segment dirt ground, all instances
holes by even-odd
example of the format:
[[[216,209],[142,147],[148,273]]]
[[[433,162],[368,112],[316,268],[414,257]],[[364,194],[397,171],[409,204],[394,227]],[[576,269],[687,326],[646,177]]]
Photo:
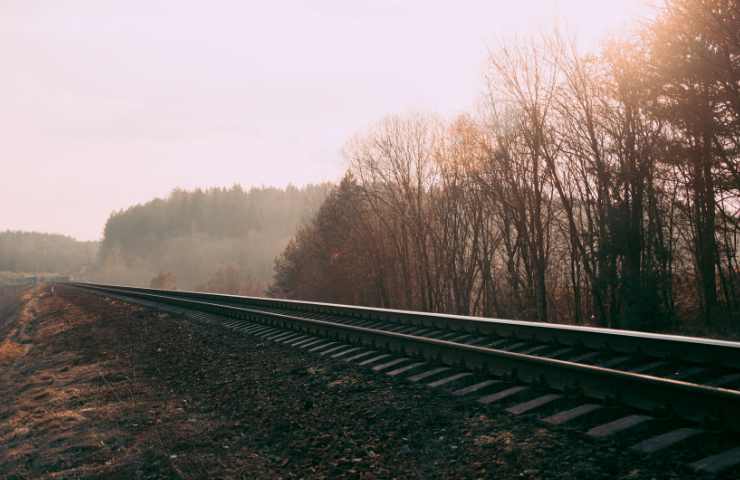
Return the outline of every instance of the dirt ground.
[[[407,382],[395,380],[340,362],[322,358],[141,308],[74,290],[57,289],[55,297],[42,287],[25,293],[17,309],[6,295],[0,319],[0,479],[97,479],[223,478],[227,479],[326,478],[644,479],[696,478],[676,461],[646,458],[626,452],[614,443],[590,441],[577,432],[547,428],[533,420],[522,419]]]

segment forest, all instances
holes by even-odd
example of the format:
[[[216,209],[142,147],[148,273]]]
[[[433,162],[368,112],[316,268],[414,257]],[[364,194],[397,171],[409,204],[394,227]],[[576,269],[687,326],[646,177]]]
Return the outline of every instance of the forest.
[[[197,189],[192,191],[176,189],[167,198],[155,200],[112,213],[105,226],[95,269],[86,276],[88,280],[168,288],[194,289],[246,295],[262,295],[272,278],[274,257],[281,252],[300,225],[309,221],[322,203],[331,188],[329,184],[300,187],[245,189],[238,185],[228,188]]]
[[[713,332],[736,331],[740,321],[740,94],[740,3],[736,0],[668,0],[657,17],[632,34],[608,41],[598,54],[581,54],[571,37],[557,30],[539,38],[502,44],[491,52],[479,111],[448,120],[429,114],[392,115],[347,143],[345,154],[350,166],[342,182],[328,196],[312,221],[299,231],[276,261],[274,281],[269,291],[272,296],[407,309],[656,331]]]
[[[90,242],[78,241],[65,235],[32,232],[8,231],[0,232],[0,272],[37,273],[80,274],[93,267],[96,261],[98,242]]]

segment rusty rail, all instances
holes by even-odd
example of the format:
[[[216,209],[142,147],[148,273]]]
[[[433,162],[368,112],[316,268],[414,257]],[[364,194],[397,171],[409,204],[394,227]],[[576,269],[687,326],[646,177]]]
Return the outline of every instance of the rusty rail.
[[[538,356],[389,331],[306,317],[300,314],[315,313],[376,320],[385,322],[507,337],[651,356],[726,367],[740,367],[740,343],[678,336],[490,319],[284,300],[233,296],[207,293],[170,291],[111,285],[68,283],[79,288],[250,321],[390,351],[475,371],[516,378],[524,383],[539,383],[558,391],[579,392],[589,397],[600,399],[612,399],[641,410],[671,412],[679,417],[702,423],[710,422],[736,432],[740,431],[740,391]],[[266,309],[279,309],[291,313],[280,313]]]

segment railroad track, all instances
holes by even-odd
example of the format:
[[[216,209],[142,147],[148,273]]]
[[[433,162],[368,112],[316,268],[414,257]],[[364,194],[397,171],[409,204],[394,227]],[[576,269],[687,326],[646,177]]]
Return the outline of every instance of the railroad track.
[[[550,425],[580,428],[592,438],[625,438],[629,448],[650,455],[670,449],[684,449],[691,467],[700,472],[716,473],[740,466],[740,342],[645,333],[371,308],[192,292],[181,292],[85,283],[68,283],[67,285],[175,311],[206,322],[215,323],[318,354],[351,361],[384,373],[448,390],[455,396],[470,398],[484,405],[500,405],[514,415],[535,415]]]

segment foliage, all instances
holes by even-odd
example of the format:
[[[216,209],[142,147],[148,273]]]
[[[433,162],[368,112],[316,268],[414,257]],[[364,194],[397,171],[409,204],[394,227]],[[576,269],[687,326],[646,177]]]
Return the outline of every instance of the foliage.
[[[83,273],[94,264],[98,246],[98,242],[81,242],[67,236],[52,234],[16,231],[0,232],[0,271],[37,273],[38,272],[53,272],[63,274],[78,274]]]
[[[177,286],[176,276],[171,272],[161,272],[150,281],[150,288],[155,289],[171,290],[175,290]]]
[[[331,187],[327,184],[297,188],[255,188],[246,190],[239,186],[189,191],[175,190],[165,199],[158,199],[111,214],[106,224],[99,254],[97,270],[88,277],[95,280],[144,285],[159,272],[171,272],[177,279],[179,288],[190,289],[197,287],[218,291],[231,290],[219,276],[230,269],[236,269],[236,275],[255,284],[249,290],[253,293],[262,293],[272,274],[272,265],[275,257],[286,245],[299,226],[313,215]]]
[[[311,223],[301,228],[275,263],[275,279],[269,291],[270,296],[311,299],[350,304],[364,304],[377,302],[378,298],[367,298],[368,294],[372,295],[371,283],[377,275],[367,255],[357,251],[356,247],[365,248],[368,240],[362,227],[357,221],[361,213],[358,209],[361,203],[359,187],[349,173],[326,199]]]
[[[737,262],[740,243],[740,49],[740,3],[736,0],[668,0],[661,15],[635,39],[613,40],[599,56],[579,54],[573,43],[557,32],[541,40],[505,45],[491,55],[480,115],[464,115],[450,122],[419,115],[391,116],[346,145],[350,174],[328,198],[311,224],[299,231],[278,260],[271,295],[356,303],[376,306],[654,330],[686,328],[686,322],[700,320],[706,326],[730,325],[740,314],[740,269]]]
[[[227,294],[249,296],[259,296],[264,295],[265,288],[264,283],[256,281],[254,278],[241,272],[238,268],[232,265],[228,265],[218,270],[204,283],[195,288],[199,291],[224,293]]]

